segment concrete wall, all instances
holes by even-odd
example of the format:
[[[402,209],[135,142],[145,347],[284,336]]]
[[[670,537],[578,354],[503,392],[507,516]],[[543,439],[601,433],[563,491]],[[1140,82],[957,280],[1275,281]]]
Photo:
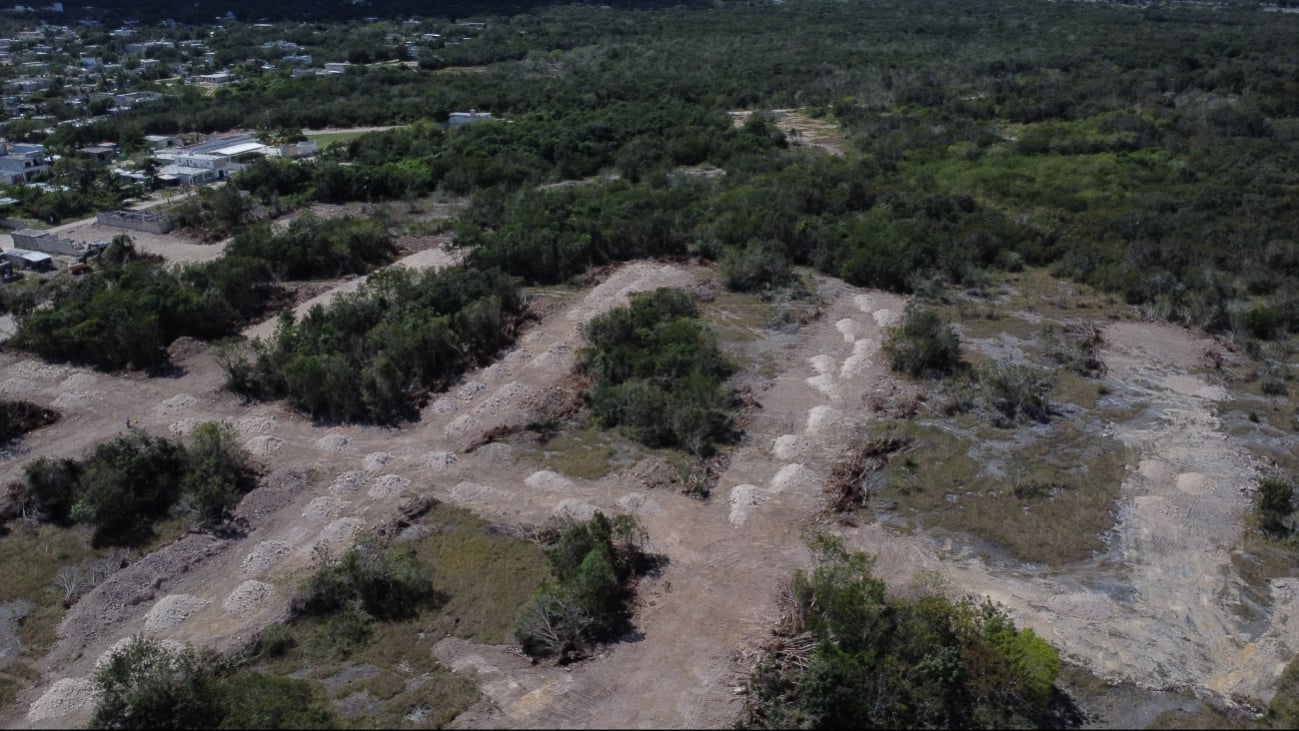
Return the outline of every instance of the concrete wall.
[[[80,254],[81,250],[74,241],[60,238],[47,234],[35,236],[13,232],[12,237],[15,248],[41,252],[53,255],[67,255],[76,256]]]
[[[157,234],[166,234],[175,227],[175,220],[169,216],[152,216],[145,218],[116,211],[99,212],[96,216],[97,223],[108,226]]]

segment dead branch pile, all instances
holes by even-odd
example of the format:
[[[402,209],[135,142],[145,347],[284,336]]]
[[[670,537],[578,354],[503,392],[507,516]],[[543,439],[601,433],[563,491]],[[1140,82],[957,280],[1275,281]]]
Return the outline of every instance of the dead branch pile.
[[[834,513],[846,513],[866,505],[869,498],[868,477],[885,466],[892,456],[908,447],[911,442],[911,438],[892,435],[885,435],[863,440],[850,448],[846,457],[833,467],[823,491],[831,494],[829,508]]]

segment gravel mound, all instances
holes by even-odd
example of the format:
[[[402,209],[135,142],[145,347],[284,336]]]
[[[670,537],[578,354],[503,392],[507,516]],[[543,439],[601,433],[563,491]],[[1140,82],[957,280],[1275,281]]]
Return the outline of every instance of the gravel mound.
[[[751,484],[742,484],[732,488],[729,498],[730,509],[729,522],[734,526],[740,526],[746,521],[749,514],[760,502],[761,494],[761,488]]]
[[[57,409],[72,409],[84,406],[90,401],[90,393],[83,391],[64,391],[58,395],[52,403],[52,406]]]
[[[833,377],[827,374],[821,374],[804,379],[806,383],[820,392],[827,398],[835,399],[838,398],[838,390]]]
[[[476,450],[476,454],[482,459],[487,461],[494,466],[499,466],[511,464],[518,459],[518,449],[512,445],[500,442],[493,442],[482,447]]]
[[[235,427],[241,434],[265,434],[273,431],[277,423],[272,416],[251,416],[239,419],[235,423]]]
[[[590,520],[598,510],[595,506],[582,500],[574,498],[568,498],[557,504],[551,513],[560,520],[571,520],[584,522]]]
[[[395,460],[392,454],[385,452],[375,452],[369,454],[363,459],[362,468],[367,472],[375,472],[380,471]]]
[[[781,491],[790,488],[800,489],[814,487],[817,483],[816,475],[801,464],[794,463],[783,466],[771,480],[770,485],[775,491]]]
[[[1212,494],[1216,488],[1216,483],[1212,478],[1200,473],[1188,472],[1177,475],[1176,484],[1179,490],[1192,495],[1201,496]]]
[[[222,605],[226,611],[236,615],[244,613],[269,597],[273,590],[272,585],[254,580],[249,580],[242,583],[232,592],[227,596]]]
[[[451,452],[439,451],[430,451],[421,456],[419,463],[421,467],[432,469],[445,469],[455,464],[456,460],[456,456]]]
[[[845,342],[853,342],[856,338],[861,327],[858,322],[849,318],[839,319],[835,324],[835,328],[844,338]]]
[[[834,368],[834,360],[830,355],[824,354],[818,354],[808,359],[813,368],[817,374],[829,374]]]
[[[350,540],[365,526],[362,520],[352,517],[347,517],[333,521],[322,529],[319,535],[319,541],[328,544],[339,544]]]
[[[372,498],[380,499],[391,497],[397,495],[408,488],[412,482],[407,478],[393,474],[388,474],[380,477],[368,491],[367,494]]]
[[[368,478],[366,474],[359,470],[349,470],[339,475],[334,481],[329,488],[330,493],[336,495],[345,495],[355,493],[365,483]]]
[[[262,435],[250,439],[246,442],[245,447],[251,454],[259,456],[265,456],[271,454],[280,449],[284,442],[284,440],[278,437],[270,435]]]
[[[341,434],[330,434],[318,439],[315,443],[315,447],[321,451],[337,453],[341,451],[347,447],[350,441],[347,437]]]
[[[458,484],[453,488],[450,494],[450,501],[457,504],[468,503],[495,503],[507,500],[511,495],[495,488],[475,483],[465,481]]]
[[[899,314],[887,308],[876,310],[872,315],[877,325],[882,328],[889,327],[899,320]]]
[[[10,378],[0,383],[0,396],[12,396],[27,393],[35,390],[36,386],[32,381],[22,378]]]
[[[81,372],[72,374],[61,382],[58,388],[62,391],[87,391],[94,387],[99,380],[94,374]]]
[[[617,501],[617,505],[625,511],[644,516],[648,516],[658,514],[662,512],[662,508],[658,502],[650,497],[638,492],[633,492],[624,496]]]
[[[870,367],[873,362],[871,356],[875,347],[874,341],[868,338],[855,341],[852,355],[845,359],[844,363],[840,370],[840,377],[846,379],[860,374]]]
[[[290,544],[280,541],[262,541],[242,560],[241,567],[245,574],[260,574],[276,564],[291,552],[292,548]]]
[[[462,401],[470,401],[486,390],[487,386],[481,382],[473,381],[467,381],[459,386],[455,392],[455,397]]]
[[[173,594],[164,597],[155,604],[146,614],[144,620],[144,626],[147,631],[154,631],[172,628],[184,621],[192,614],[209,603],[208,601],[189,594]]]
[[[842,423],[843,419],[842,413],[832,407],[821,405],[812,408],[809,412],[805,433],[810,438],[819,437]]]
[[[447,416],[454,413],[458,410],[460,402],[455,397],[448,395],[444,395],[433,402],[431,406],[431,410],[434,415],[441,416]]]
[[[780,460],[790,460],[804,453],[810,445],[809,439],[801,435],[785,434],[775,439],[772,448],[772,454]]]
[[[334,497],[322,496],[312,500],[302,512],[302,516],[310,520],[321,521],[331,518],[341,513],[349,502]]]
[[[162,414],[169,414],[188,409],[195,405],[198,401],[194,397],[187,394],[178,394],[159,403],[155,410]]]
[[[91,703],[97,696],[95,685],[92,680],[84,678],[63,678],[53,683],[49,690],[30,706],[26,720],[33,722],[66,716]]]
[[[573,485],[572,481],[555,472],[547,470],[542,470],[533,473],[525,479],[525,483],[531,488],[555,492],[563,492],[572,489]]]
[[[458,417],[450,422],[444,429],[444,433],[450,436],[462,435],[471,432],[475,431],[481,428],[481,422],[466,414]]]

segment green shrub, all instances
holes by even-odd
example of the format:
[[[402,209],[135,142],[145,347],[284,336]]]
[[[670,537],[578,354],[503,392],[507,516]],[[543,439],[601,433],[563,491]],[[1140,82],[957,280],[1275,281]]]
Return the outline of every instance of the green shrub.
[[[1023,419],[1038,421],[1048,421],[1051,413],[1049,398],[1054,386],[1046,372],[1030,366],[1016,364],[1007,360],[998,360],[983,365],[978,371],[978,382],[985,399],[1008,423],[1015,423]]]
[[[1060,664],[1058,653],[1028,629],[1019,630],[1000,607],[968,598],[953,602],[933,594],[905,599],[889,597],[882,582],[871,574],[872,561],[862,553],[847,553],[838,539],[820,540],[816,565],[811,572],[798,571],[792,584],[793,625],[787,628],[791,637],[809,637],[814,644],[798,651],[801,662],[782,661],[778,655],[767,656],[749,677],[740,728],[1004,728],[1037,727],[1046,721]]]
[[[428,567],[419,561],[412,550],[385,547],[373,535],[366,535],[336,561],[324,554],[317,555],[317,564],[312,574],[300,583],[291,603],[293,615],[323,616],[342,613],[362,613],[380,620],[404,619],[414,615],[423,606],[445,600],[433,587]]]
[[[90,727],[108,729],[330,729],[337,725],[324,701],[307,681],[236,670],[210,650],[169,650],[159,640],[141,635],[133,638],[95,673],[94,680],[99,692]]]
[[[97,444],[84,460],[38,458],[24,466],[23,494],[27,502],[48,520],[61,520],[67,517],[94,527],[96,542],[119,545],[136,543],[150,536],[153,524],[179,506],[193,515],[198,528],[214,528],[224,523],[240,497],[256,486],[256,475],[230,427],[207,422],[196,427],[187,445],[134,430]]]
[[[711,453],[716,443],[728,439],[733,426],[729,413],[735,397],[721,384],[734,370],[722,355],[711,332],[698,318],[693,299],[679,290],[663,288],[633,297],[630,306],[618,308],[592,319],[583,330],[588,346],[579,353],[580,367],[592,375],[594,383],[587,396],[602,427],[624,426],[631,437],[650,447],[681,447],[700,457]]]
[[[890,359],[892,370],[916,377],[941,377],[954,371],[960,364],[960,342],[955,330],[932,309],[914,302],[908,305],[901,323],[886,330],[881,347]]]
[[[538,590],[523,609],[517,622],[516,636],[524,652],[534,657],[558,656],[561,664],[580,658],[596,643],[608,641],[627,629],[627,604],[630,594],[626,586],[627,581],[646,566],[649,559],[642,551],[643,530],[634,516],[620,515],[611,522],[598,511],[590,521],[570,524],[547,550],[555,581]]]
[[[67,518],[79,490],[79,482],[81,467],[74,459],[40,457],[24,465],[23,471],[24,477],[23,484],[25,500],[38,514],[50,520],[59,521]]]
[[[273,233],[270,224],[259,224],[237,235],[228,246],[225,255],[264,261],[277,277],[288,279],[308,279],[336,277],[351,273],[364,273],[374,266],[389,260],[396,251],[392,238],[381,224],[373,219],[348,217],[322,219],[308,213],[296,218],[282,233]]]
[[[1260,480],[1255,496],[1254,507],[1260,529],[1275,537],[1286,537],[1294,531],[1290,517],[1295,508],[1294,501],[1295,486],[1291,481],[1281,478],[1270,477]]]
[[[717,265],[717,271],[723,284],[729,289],[742,292],[757,291],[781,287],[789,283],[794,275],[782,246],[775,242],[767,241],[750,241],[743,249],[732,247],[725,250]]]

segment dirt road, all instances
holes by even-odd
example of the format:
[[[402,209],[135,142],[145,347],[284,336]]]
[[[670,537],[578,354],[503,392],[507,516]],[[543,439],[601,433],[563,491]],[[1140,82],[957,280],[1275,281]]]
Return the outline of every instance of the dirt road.
[[[380,523],[416,492],[462,505],[496,521],[539,523],[552,516],[628,510],[639,514],[668,563],[661,576],[641,584],[636,636],[571,669],[529,665],[506,649],[445,640],[436,650],[446,664],[477,677],[487,699],[456,721],[462,727],[717,727],[731,724],[739,704],[734,689],[776,616],[775,597],[783,581],[810,560],[798,534],[822,507],[821,479],[853,431],[872,428],[862,398],[894,385],[878,354],[881,330],[903,310],[903,300],[821,279],[822,313],[777,352],[772,375],[753,395],[759,403],[711,501],[700,503],[673,492],[651,490],[622,474],[591,481],[541,471],[507,444],[462,452],[481,433],[526,413],[527,405],[571,370],[580,323],[642,289],[690,285],[709,271],[648,262],[623,266],[587,293],[548,293],[548,313],[510,351],[425,407],[420,422],[401,429],[316,426],[278,404],[244,404],[220,390],[220,369],[198,344],[177,359],[186,372],[177,379],[110,376],[0,353],[0,391],[63,409],[64,420],[26,440],[29,456],[76,454],[119,430],[127,414],[155,433],[184,433],[203,420],[227,420],[274,472],[239,507],[251,530],[236,540],[193,535],[111,577],[69,610],[55,648],[41,664],[43,679],[0,726],[57,727],[84,722],[90,709],[89,680],[96,659],[121,639],[141,631],[166,639],[231,647],[283,613],[290,577],[305,567],[317,542],[341,550],[359,528]],[[1247,622],[1235,602],[1240,587],[1227,553],[1239,535],[1254,473],[1242,443],[1224,432],[1212,413],[1224,390],[1186,371],[1207,344],[1168,326],[1121,323],[1105,331],[1112,397],[1147,405],[1137,417],[1112,429],[1132,453],[1113,548],[1105,558],[1066,573],[991,567],[970,551],[870,525],[844,532],[851,546],[877,554],[876,572],[897,587],[922,570],[938,570],[955,592],[992,596],[1076,661],[1107,677],[1154,687],[1176,686],[1266,698],[1292,647],[1299,647],[1293,582],[1275,582],[1272,603]],[[0,481],[13,478],[25,459],[0,461]],[[755,338],[777,336],[755,327]]]

